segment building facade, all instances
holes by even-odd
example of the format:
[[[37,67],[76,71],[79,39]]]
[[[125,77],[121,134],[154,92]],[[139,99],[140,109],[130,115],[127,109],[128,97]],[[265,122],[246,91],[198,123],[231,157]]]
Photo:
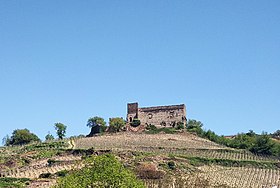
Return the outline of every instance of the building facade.
[[[154,125],[157,127],[174,127],[176,124],[180,122],[185,124],[186,122],[186,107],[184,104],[176,105],[161,106],[151,107],[144,107],[140,108],[138,107],[138,103],[128,103],[127,106],[127,121],[130,125],[132,123],[134,119],[136,119],[140,120],[142,126],[151,125],[149,124]]]

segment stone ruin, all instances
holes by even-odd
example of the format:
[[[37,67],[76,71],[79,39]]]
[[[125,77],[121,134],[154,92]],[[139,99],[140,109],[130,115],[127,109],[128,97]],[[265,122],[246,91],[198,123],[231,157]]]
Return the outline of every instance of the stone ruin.
[[[127,106],[127,129],[133,131],[133,130],[138,131],[136,126],[131,126],[133,120],[140,120],[140,124],[138,127],[138,129],[142,128],[142,129],[146,127],[148,125],[154,125],[157,127],[174,127],[177,123],[182,122],[185,126],[186,122],[186,107],[184,104],[176,105],[161,106],[151,107],[144,107],[140,108],[138,107],[138,103],[128,103]]]

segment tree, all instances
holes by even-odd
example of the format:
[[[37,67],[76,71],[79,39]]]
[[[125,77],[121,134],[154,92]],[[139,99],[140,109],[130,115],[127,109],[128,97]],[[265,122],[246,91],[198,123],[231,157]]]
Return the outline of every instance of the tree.
[[[54,136],[52,134],[48,133],[45,137],[46,141],[54,140]]]
[[[187,122],[186,126],[187,130],[191,132],[196,132],[199,136],[203,136],[200,134],[203,134],[203,128],[202,130],[203,124],[203,123],[199,121],[191,119],[190,118]]]
[[[6,139],[6,144],[4,145],[20,145],[27,144],[33,141],[40,141],[40,139],[36,135],[32,133],[27,129],[16,129],[18,130],[14,130],[12,134],[11,138]]]
[[[96,117],[89,118],[87,122],[87,126],[91,128],[91,131],[89,135],[86,136],[92,136],[97,133],[105,132],[105,131],[107,127],[106,128],[106,123],[104,119],[102,117],[94,116]]]
[[[193,119],[189,119],[186,125],[188,129],[197,128],[197,127],[202,128],[203,127],[203,123],[199,121]]]
[[[257,136],[256,135],[256,134],[253,130],[249,130],[249,132],[245,134],[251,137]]]
[[[270,138],[270,136],[266,133],[262,133],[261,135],[257,136],[254,144],[250,150],[252,152],[262,154],[269,155],[273,154],[273,148],[275,144]]]
[[[112,132],[118,132],[124,127],[126,123],[124,119],[119,117],[115,117],[117,118],[110,118],[109,123],[109,131]]]
[[[280,130],[275,131],[272,135],[272,137],[276,139],[280,139]]]
[[[10,145],[11,137],[10,139],[9,135],[6,135],[2,140],[2,144],[6,146],[9,146]]]
[[[57,137],[58,135],[59,139],[63,139],[64,136],[65,138],[66,130],[67,126],[61,123],[55,123],[55,125],[54,126],[57,132]]]

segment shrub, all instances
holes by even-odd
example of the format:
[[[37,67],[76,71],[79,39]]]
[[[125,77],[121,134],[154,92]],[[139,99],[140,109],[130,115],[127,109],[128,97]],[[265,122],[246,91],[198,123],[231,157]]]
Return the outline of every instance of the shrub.
[[[253,153],[258,153],[262,154],[269,155],[273,154],[273,150],[274,144],[270,138],[267,134],[263,134],[261,135],[256,137],[255,142],[254,141],[252,148],[251,146],[250,151],[255,152]]]
[[[222,144],[232,148],[245,149],[257,154],[270,155],[272,155],[280,157],[280,145],[278,142],[271,140],[271,136],[266,133],[262,133],[261,135],[258,135],[251,130],[247,133],[242,133],[238,134],[232,139],[225,138],[224,136],[220,136],[216,134],[212,131],[210,130],[206,131],[202,129],[203,124],[199,121],[193,120],[189,120],[186,127],[189,132],[195,132],[198,136],[209,139],[210,140],[219,144]],[[277,134],[279,132],[277,132],[273,134]]]
[[[173,170],[176,168],[175,162],[173,161],[169,161],[167,164],[170,169]]]
[[[30,179],[26,178],[14,178],[7,177],[3,178],[0,178],[0,187],[13,188],[20,188],[24,187],[29,184]]]
[[[59,171],[55,173],[58,177],[64,177],[70,172],[66,170],[61,170],[63,171]]]
[[[202,128],[203,126],[203,124],[199,121],[190,119],[190,120],[187,121],[186,128],[189,132],[194,132],[199,136],[203,136],[203,132],[204,132]]]
[[[54,136],[52,134],[48,133],[45,137],[45,140],[48,141],[54,140]]]
[[[150,124],[146,126],[146,130],[156,130],[158,128],[154,125]]]
[[[109,121],[109,132],[117,132],[121,131],[121,129],[125,126],[125,122],[123,118],[117,117],[115,118],[110,118]]]
[[[134,188],[144,188],[143,182],[137,180],[135,175],[130,171],[123,166],[114,156],[110,154],[95,156],[89,157],[91,158],[86,159],[86,167],[81,169],[74,172],[70,172],[66,177],[62,177],[58,180],[58,184],[54,187],[59,188],[80,188],[89,187],[102,188],[106,187],[115,188],[127,188],[125,187]]]
[[[178,122],[176,126],[176,129],[179,130],[184,129],[184,123],[180,122]]]
[[[141,123],[141,121],[139,119],[135,118],[134,118],[132,122],[129,124],[134,127],[138,127]]]
[[[51,166],[56,163],[56,161],[52,159],[48,159],[47,164],[48,162],[48,166]]]
[[[50,173],[43,173],[39,175],[39,178],[49,178],[53,175]]]

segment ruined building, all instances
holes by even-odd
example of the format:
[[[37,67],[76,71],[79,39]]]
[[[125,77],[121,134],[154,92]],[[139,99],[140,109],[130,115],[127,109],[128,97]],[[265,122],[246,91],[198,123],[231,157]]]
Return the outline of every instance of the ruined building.
[[[131,125],[133,121],[133,120],[137,119],[140,120],[140,124],[142,127],[150,124],[158,127],[162,127],[164,126],[169,127],[173,127],[178,123],[180,122],[185,124],[186,122],[186,108],[184,104],[176,105],[164,106],[148,107],[140,108],[138,107],[138,103],[128,103],[127,106],[127,121],[130,128],[132,127]]]

